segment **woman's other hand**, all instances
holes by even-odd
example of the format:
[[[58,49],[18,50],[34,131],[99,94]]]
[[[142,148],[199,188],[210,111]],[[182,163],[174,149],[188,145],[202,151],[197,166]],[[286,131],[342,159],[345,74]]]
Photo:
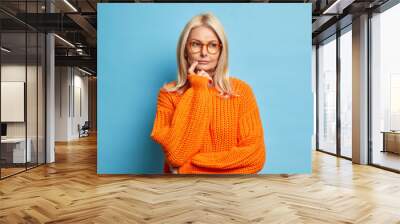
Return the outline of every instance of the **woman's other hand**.
[[[187,79],[188,79],[191,86],[195,89],[205,89],[209,87],[213,81],[209,74],[203,70],[201,70],[197,72],[195,70],[198,63],[196,60],[190,67],[188,70],[188,74]]]
[[[188,73],[189,76],[194,75],[196,75],[208,78],[210,81],[211,83],[213,80],[211,77],[206,71],[202,70],[197,71],[196,66],[198,65],[198,61],[194,61],[191,65],[188,71],[189,75]]]

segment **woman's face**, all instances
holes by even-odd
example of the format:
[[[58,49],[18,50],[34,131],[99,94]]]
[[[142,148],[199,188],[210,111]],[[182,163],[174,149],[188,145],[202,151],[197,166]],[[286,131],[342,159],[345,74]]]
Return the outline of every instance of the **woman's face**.
[[[220,41],[219,41],[218,37],[212,29],[206,26],[200,26],[191,30],[187,42],[186,47],[186,51],[188,58],[189,67],[194,61],[198,61],[197,70],[203,70],[207,72],[212,76],[212,73],[216,67],[218,63],[218,61],[221,51]]]

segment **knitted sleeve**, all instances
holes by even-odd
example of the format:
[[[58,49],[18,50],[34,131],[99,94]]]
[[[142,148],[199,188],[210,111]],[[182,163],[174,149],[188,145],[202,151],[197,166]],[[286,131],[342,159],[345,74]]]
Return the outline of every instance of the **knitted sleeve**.
[[[208,131],[208,122],[211,111],[211,105],[210,96],[208,90],[208,78],[196,75],[189,75],[188,77],[191,87],[185,91],[176,107],[173,105],[170,93],[160,89],[157,101],[157,109],[153,127],[151,134],[151,138],[161,145],[166,155],[166,159],[172,166],[177,167],[182,165],[191,157],[200,150],[205,132]]]
[[[262,169],[265,162],[265,149],[263,129],[262,124],[256,100],[251,88],[248,86],[244,89],[240,112],[243,114],[239,117],[238,128],[238,141],[237,145],[227,151],[215,152],[197,153],[192,159],[193,165],[206,168],[223,170],[234,169],[243,169],[250,168],[258,170],[258,171]]]

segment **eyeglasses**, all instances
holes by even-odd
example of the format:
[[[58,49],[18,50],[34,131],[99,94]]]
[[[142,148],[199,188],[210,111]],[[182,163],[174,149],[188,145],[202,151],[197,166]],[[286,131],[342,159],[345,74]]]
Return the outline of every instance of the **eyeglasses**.
[[[222,47],[222,44],[217,42],[218,41],[212,41],[206,44],[201,43],[200,41],[194,40],[190,40],[188,44],[190,52],[192,53],[196,53],[200,52],[203,48],[204,45],[207,45],[206,46],[208,53],[213,54],[215,54],[219,52]]]

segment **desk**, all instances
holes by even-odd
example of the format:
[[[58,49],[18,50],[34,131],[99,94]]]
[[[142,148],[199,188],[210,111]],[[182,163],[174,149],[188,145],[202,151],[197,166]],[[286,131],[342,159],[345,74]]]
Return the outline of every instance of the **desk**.
[[[398,154],[400,154],[400,132],[398,131],[385,131],[380,133],[383,133],[383,148],[382,152],[390,152]]]
[[[4,139],[1,139],[2,150],[1,155],[8,163],[20,163],[31,162],[31,148],[32,142],[30,138],[27,138],[27,150],[25,150],[25,138],[8,138]],[[27,158],[27,161],[24,160]]]

